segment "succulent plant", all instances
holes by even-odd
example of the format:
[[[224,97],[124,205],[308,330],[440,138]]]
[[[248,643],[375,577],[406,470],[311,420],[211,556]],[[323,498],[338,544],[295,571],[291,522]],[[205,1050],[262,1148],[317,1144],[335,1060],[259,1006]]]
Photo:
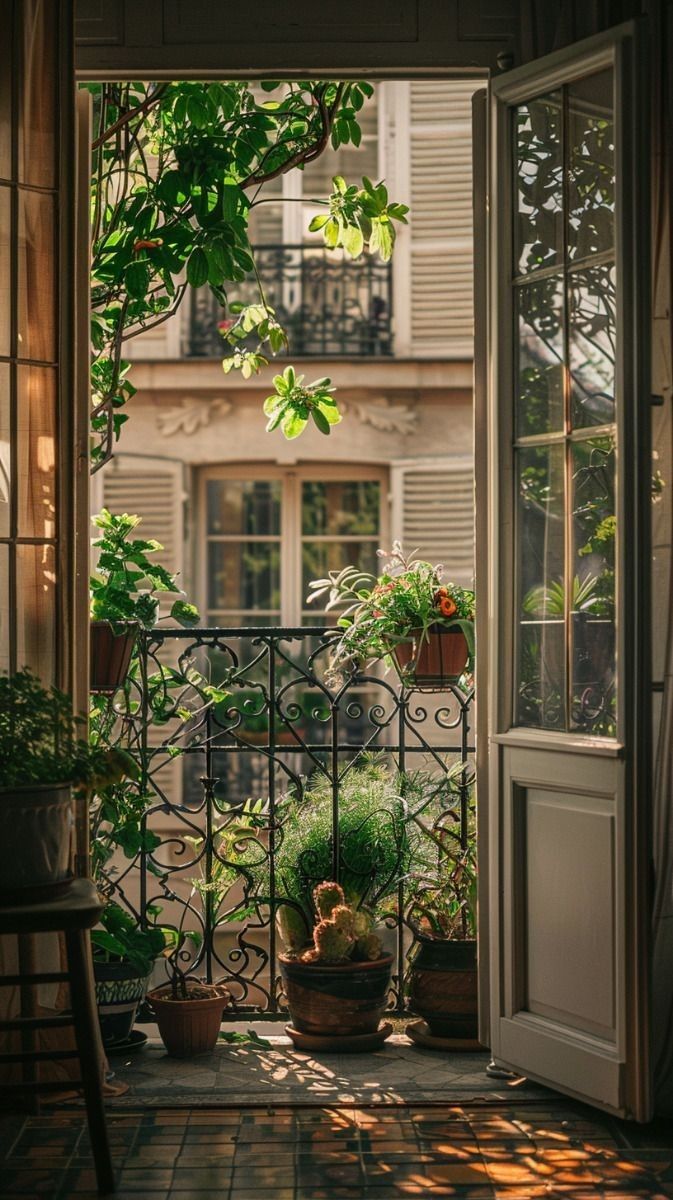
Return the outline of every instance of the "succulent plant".
[[[331,918],[318,922],[314,929],[314,946],[317,957],[312,960],[328,964],[338,964],[348,960],[355,943],[351,922],[351,929],[340,927]]]
[[[383,949],[380,939],[372,930],[372,916],[365,911],[355,909],[345,902],[343,890],[339,884],[332,882],[325,882],[316,886],[312,894],[319,918],[313,930],[313,945],[303,949],[301,961],[307,963],[340,964],[351,960],[372,961],[381,957]],[[297,954],[296,947],[287,947],[292,956]]]
[[[340,884],[333,882],[322,882],[315,887],[313,891],[313,898],[318,914],[323,920],[331,917],[334,909],[338,906],[342,906],[346,903],[343,889]]]

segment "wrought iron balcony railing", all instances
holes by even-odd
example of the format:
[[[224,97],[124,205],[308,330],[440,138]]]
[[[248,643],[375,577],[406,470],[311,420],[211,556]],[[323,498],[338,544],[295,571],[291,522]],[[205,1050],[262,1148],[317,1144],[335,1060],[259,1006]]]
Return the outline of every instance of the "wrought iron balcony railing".
[[[391,265],[369,257],[351,260],[322,246],[299,245],[266,245],[255,247],[256,261],[267,299],[288,332],[291,354],[296,357],[376,357],[392,355],[392,282]],[[190,323],[184,351],[187,357],[222,357],[225,351],[218,324],[225,314],[208,287],[191,292]],[[256,285],[250,282],[229,290],[229,299],[248,303],[258,300]]]
[[[346,679],[339,687],[328,686],[325,677],[334,629],[305,628],[257,628],[157,629],[143,638],[139,676],[130,696],[115,700],[131,747],[144,763],[139,785],[147,805],[140,848],[134,858],[117,858],[106,865],[103,890],[133,911],[141,923],[156,922],[195,933],[185,956],[206,979],[226,978],[238,1011],[270,1018],[284,1009],[278,966],[279,946],[274,911],[284,892],[276,861],[286,833],[287,805],[280,799],[290,791],[302,798],[308,777],[317,772],[329,792],[331,812],[329,836],[333,878],[342,870],[339,836],[340,788],[345,775],[369,753],[378,752],[404,779],[420,767],[442,779],[453,763],[463,764],[449,802],[425,799],[422,807],[407,806],[409,822],[420,813],[436,832],[450,826],[465,840],[473,826],[473,743],[471,732],[473,693],[454,688],[437,696],[404,690],[394,675],[372,672]],[[386,904],[386,940],[395,957],[391,1008],[405,1012],[404,979],[410,942],[403,881]],[[231,847],[251,805],[259,820],[256,843],[264,860],[254,871],[232,868]],[[163,725],[151,725],[151,708],[164,688],[161,677],[173,683]],[[203,706],[202,677],[226,689],[227,697]],[[264,897],[258,892],[260,870],[264,877]],[[313,883],[311,862],[302,864]]]

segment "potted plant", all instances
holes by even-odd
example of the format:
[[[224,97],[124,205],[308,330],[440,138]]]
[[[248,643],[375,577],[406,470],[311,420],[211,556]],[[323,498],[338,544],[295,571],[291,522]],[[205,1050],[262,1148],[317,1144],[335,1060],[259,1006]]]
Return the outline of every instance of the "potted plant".
[[[327,596],[326,610],[340,610],[338,625],[343,631],[333,649],[331,671],[335,679],[382,659],[394,665],[404,686],[420,690],[444,690],[472,669],[474,654],[474,593],[443,579],[443,567],[404,554],[397,541],[390,555],[380,550],[379,555],[388,560],[385,571],[378,577],[352,566],[331,572],[327,578],[311,581],[309,603]]]
[[[445,808],[436,821],[431,821],[429,808],[412,818],[423,836],[414,868],[406,883],[407,922],[415,933],[408,984],[410,1006],[426,1023],[433,1038],[475,1040],[478,1033],[476,910],[477,872],[474,820],[461,821],[460,812]],[[459,763],[449,775],[449,785],[461,779],[465,768]]]
[[[271,893],[269,853],[266,841],[270,812],[248,807],[238,821],[229,822],[220,832],[216,856],[245,881],[245,899],[229,913],[227,919],[236,919],[269,906],[273,911],[285,952],[280,957],[281,976],[292,1022],[289,1032],[323,1037],[323,1048],[343,1047],[346,1038],[375,1036],[390,982],[391,956],[384,953],[374,927],[377,918],[386,915],[385,903],[409,868],[412,852],[406,804],[401,793],[401,781],[380,756],[372,756],[344,771],[339,784],[338,827],[338,862],[334,862],[332,783],[317,772],[300,795],[296,789],[278,799],[273,812],[278,837],[274,853],[274,889]]]
[[[90,637],[90,691],[111,694],[124,683],[140,628],[151,629],[156,623],[160,593],[179,593],[175,575],[148,557],[163,549],[159,542],[130,536],[142,521],[137,515],[113,515],[105,508],[92,520],[102,533],[93,543],[99,553],[95,572],[90,577],[91,614]],[[200,619],[196,608],[182,600],[175,600],[169,615],[183,625],[192,625]]]
[[[103,1045],[110,1049],[128,1042],[135,1020],[138,1006],[145,996],[156,960],[164,951],[167,940],[165,931],[157,925],[143,929],[135,917],[114,901],[109,901],[101,917],[101,928],[94,929],[91,934],[93,950],[95,988]]]
[[[79,735],[84,722],[73,715],[70,698],[54,687],[46,688],[29,670],[24,669],[11,676],[0,676],[0,841],[4,850],[0,886],[3,893],[34,895],[36,889],[61,885],[70,877],[71,837],[74,820],[72,789],[108,785],[135,771],[135,764],[123,750],[92,746]]]
[[[180,928],[175,932],[166,956],[169,972],[169,982],[153,989],[148,994],[167,1053],[175,1057],[187,1057],[212,1052],[217,1042],[224,1010],[231,1002],[231,994],[223,983],[208,983],[183,970],[179,964],[185,941],[191,936]]]

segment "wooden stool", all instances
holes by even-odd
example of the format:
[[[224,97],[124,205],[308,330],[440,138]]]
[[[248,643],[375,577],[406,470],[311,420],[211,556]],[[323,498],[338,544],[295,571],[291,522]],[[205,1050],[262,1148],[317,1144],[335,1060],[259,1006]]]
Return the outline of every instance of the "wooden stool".
[[[17,1031],[21,1032],[22,1049],[19,1053],[0,1054],[0,1064],[24,1063],[24,1078],[22,1082],[3,1085],[3,1091],[62,1091],[66,1085],[61,1081],[38,1081],[35,1063],[79,1057],[81,1079],[72,1081],[72,1086],[82,1087],[86,1104],[89,1131],[99,1191],[105,1194],[114,1191],[114,1180],[103,1101],[103,1064],[94,989],[92,959],[88,930],[96,924],[103,907],[92,882],[84,877],[72,880],[55,898],[17,905],[0,904],[0,934],[19,935],[19,975],[0,977],[0,986],[18,986],[21,990],[21,1018],[0,1020],[0,1032]],[[59,972],[35,972],[32,950],[32,935],[45,932],[64,932],[66,948],[66,970]],[[37,983],[69,982],[72,1012],[50,1017],[32,1015],[35,1010],[31,1003],[32,989]],[[38,1029],[73,1026],[77,1049],[45,1051],[35,1049],[35,1034]]]

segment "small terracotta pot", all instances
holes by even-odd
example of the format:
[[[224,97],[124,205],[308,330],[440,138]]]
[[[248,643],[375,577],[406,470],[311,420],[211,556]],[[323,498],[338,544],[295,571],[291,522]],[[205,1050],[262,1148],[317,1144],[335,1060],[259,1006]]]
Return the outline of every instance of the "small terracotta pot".
[[[174,1000],[163,993],[163,988],[148,992],[148,998],[155,1013],[160,1033],[168,1054],[175,1057],[186,1057],[211,1052],[216,1044],[221,1025],[223,1012],[230,998],[229,993],[225,988],[218,989],[217,994],[201,999]]]
[[[2,848],[2,864],[0,868],[0,893],[12,894],[13,903],[20,901],[22,892],[25,900],[35,889],[46,888],[63,883],[69,876],[73,819],[73,804],[70,783],[32,784],[20,787],[0,788],[0,844]]]
[[[334,965],[300,962],[281,955],[279,961],[293,1027],[300,1032],[341,1037],[373,1033],[377,1030],[387,1002],[391,976],[392,954],[371,962],[350,962]]]
[[[100,693],[111,694],[124,684],[138,633],[138,622],[123,622],[118,626],[106,621],[92,621],[90,625],[90,691]]]
[[[435,1037],[475,1040],[478,1035],[477,941],[446,941],[430,939],[417,935],[416,946],[409,978],[409,999],[412,1010],[424,1019]]]
[[[436,624],[429,628],[425,637],[420,629],[411,634],[412,640],[395,644],[392,651],[401,677],[407,685],[422,690],[440,690],[457,681],[466,669],[469,659],[469,647],[463,630],[459,627],[447,628]]]

